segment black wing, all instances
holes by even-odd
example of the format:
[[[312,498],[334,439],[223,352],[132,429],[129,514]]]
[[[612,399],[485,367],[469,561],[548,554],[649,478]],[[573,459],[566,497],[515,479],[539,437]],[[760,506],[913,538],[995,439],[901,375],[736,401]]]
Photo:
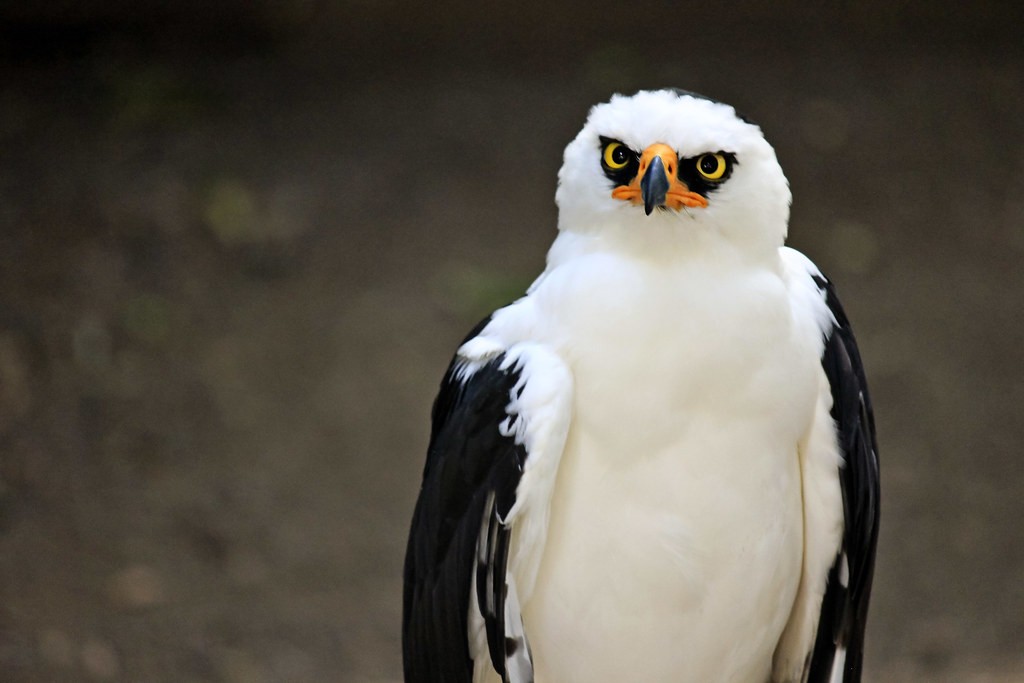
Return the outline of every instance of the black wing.
[[[858,683],[861,677],[864,635],[872,580],[878,531],[880,481],[874,420],[863,367],[851,327],[830,281],[816,275],[815,280],[837,322],[826,340],[822,364],[830,384],[833,403],[831,414],[836,424],[840,451],[846,465],[839,470],[845,518],[842,548],[830,571],[808,675],[806,683],[827,683],[832,680],[833,666],[843,666],[842,683]]]
[[[527,455],[525,448],[499,432],[499,425],[509,417],[506,410],[520,374],[514,367],[501,369],[504,354],[488,362],[465,381],[460,381],[457,362],[450,364],[433,407],[432,430],[420,494],[415,509],[405,559],[403,609],[403,658],[406,683],[472,683],[474,665],[469,651],[468,622],[472,574],[477,574],[477,597],[485,623],[492,664],[506,682],[505,661],[520,649],[519,657],[528,652],[526,643],[505,636],[505,578],[511,530],[501,523],[511,508]],[[472,338],[488,323],[486,319],[466,339]]]

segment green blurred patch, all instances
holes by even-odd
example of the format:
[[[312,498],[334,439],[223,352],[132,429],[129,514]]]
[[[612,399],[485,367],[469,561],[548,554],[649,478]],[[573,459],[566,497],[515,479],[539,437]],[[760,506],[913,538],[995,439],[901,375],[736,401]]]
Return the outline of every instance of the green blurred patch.
[[[217,240],[222,244],[229,247],[239,246],[257,241],[259,219],[256,196],[243,182],[233,178],[223,178],[213,182],[208,191],[203,210],[205,221]]]
[[[490,271],[476,266],[460,263],[449,263],[437,271],[431,283],[431,298],[441,307],[462,318],[472,321],[479,319],[494,310],[510,303],[523,296],[534,276],[530,276]]]
[[[171,306],[165,298],[155,293],[140,293],[131,297],[124,306],[121,317],[122,326],[126,333],[134,340],[157,346],[163,346],[167,341],[171,328]]]
[[[153,125],[180,124],[194,120],[211,104],[213,97],[183,70],[166,64],[146,64],[107,69],[101,76],[109,92],[110,104],[113,109],[111,117],[115,126],[134,127]]]

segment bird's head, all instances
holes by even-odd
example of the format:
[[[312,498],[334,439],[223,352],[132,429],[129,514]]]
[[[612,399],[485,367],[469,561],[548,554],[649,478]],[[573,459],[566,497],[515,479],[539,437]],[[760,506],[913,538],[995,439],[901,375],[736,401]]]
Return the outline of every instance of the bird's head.
[[[559,229],[567,232],[604,235],[656,244],[670,241],[685,243],[704,237],[727,240],[732,246],[743,250],[776,249],[785,239],[791,198],[789,187],[772,147],[766,141],[759,127],[741,118],[731,106],[680,90],[642,91],[632,96],[617,96],[592,108],[584,128],[565,150],[556,198],[559,209]]]

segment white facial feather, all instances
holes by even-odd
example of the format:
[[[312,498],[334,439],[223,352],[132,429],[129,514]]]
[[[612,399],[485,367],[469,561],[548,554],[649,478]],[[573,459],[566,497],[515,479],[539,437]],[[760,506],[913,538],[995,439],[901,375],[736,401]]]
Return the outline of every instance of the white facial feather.
[[[706,243],[707,234],[721,237],[733,247],[748,252],[769,254],[783,244],[786,235],[791,197],[788,184],[773,150],[758,127],[739,118],[732,106],[668,90],[642,91],[632,96],[615,95],[609,102],[593,107],[584,128],[565,150],[556,198],[559,209],[559,229],[569,233],[612,236],[625,230],[633,241],[649,242],[653,251],[675,246],[667,243]],[[657,211],[647,216],[642,207],[610,197],[614,184],[601,169],[601,136],[620,140],[638,153],[655,143],[669,144],[682,158],[722,151],[734,154],[737,162],[731,176],[708,196],[708,207]]]

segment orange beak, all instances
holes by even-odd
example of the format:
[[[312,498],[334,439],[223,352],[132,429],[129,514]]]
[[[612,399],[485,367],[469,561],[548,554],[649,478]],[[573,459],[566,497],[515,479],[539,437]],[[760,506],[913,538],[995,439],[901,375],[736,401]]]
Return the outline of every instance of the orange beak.
[[[705,197],[689,190],[688,186],[677,178],[678,157],[672,148],[662,143],[657,143],[648,147],[641,155],[637,176],[627,185],[616,187],[612,192],[613,198],[631,202],[636,205],[643,204],[648,216],[656,206],[663,206],[677,211],[683,207],[696,208],[703,208],[709,205]]]

